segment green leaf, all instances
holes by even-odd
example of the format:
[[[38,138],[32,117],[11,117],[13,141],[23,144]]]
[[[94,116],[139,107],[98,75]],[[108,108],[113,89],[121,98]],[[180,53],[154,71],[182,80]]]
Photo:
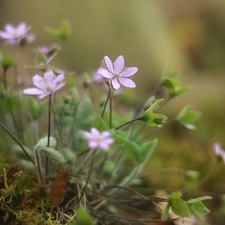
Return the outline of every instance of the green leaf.
[[[73,152],[68,148],[62,148],[64,149],[60,149],[60,152],[63,156],[66,162],[71,165],[74,165],[74,162],[76,158],[76,154]]]
[[[167,117],[161,114],[154,113],[150,110],[146,110],[148,111],[145,111],[143,115],[140,118],[140,120],[144,121],[147,125],[155,127],[153,126],[159,126],[165,123],[166,123]]]
[[[114,144],[120,146],[118,147],[123,147],[127,154],[133,159],[137,162],[140,163],[141,159],[140,158],[139,152],[140,154],[140,148],[138,144],[130,140],[126,139],[126,137],[121,135],[126,135],[126,133],[124,132],[118,132],[118,130],[115,134],[114,132],[112,136],[114,138],[115,142]]]
[[[28,97],[28,107],[30,115],[32,119],[37,121],[43,114],[47,109],[47,105],[46,102],[41,102],[36,99],[32,97]]]
[[[139,162],[141,161],[139,156],[140,148],[136,143],[129,140],[124,140],[125,142],[124,149],[128,154],[128,155],[136,161]]]
[[[210,213],[210,212],[204,204],[200,201],[196,202],[192,204],[191,203],[191,208],[199,215],[205,215],[209,213]]]
[[[188,105],[184,107],[183,107],[179,113],[178,114],[176,120],[178,121],[183,125],[187,127],[188,127],[188,125],[195,123],[199,118],[201,115],[201,113],[197,111],[194,111],[192,108],[192,106]]]
[[[36,66],[41,69],[44,69],[46,65],[48,59],[47,59],[46,55],[43,54],[39,52],[38,53],[35,60]]]
[[[40,147],[42,148],[37,148],[41,151],[52,160],[59,163],[65,163],[66,161],[62,154],[58,152],[58,151],[53,148],[49,147]]]
[[[180,82],[176,80],[173,80],[168,78],[164,78],[163,82],[163,86],[164,86],[167,92],[170,96],[174,96],[174,93],[177,86],[179,86]]]
[[[212,199],[212,197],[210,196],[202,196],[197,198],[191,199],[187,201],[186,202],[190,204],[201,201]]]
[[[3,111],[9,112],[10,111],[20,109],[21,106],[23,106],[19,104],[21,103],[22,104],[18,95],[14,96],[5,96],[0,103],[0,109]]]
[[[201,218],[199,214],[190,206],[189,207],[190,212],[200,223],[201,219]]]
[[[207,209],[207,207],[200,201],[196,201],[198,202],[195,202],[191,204],[188,203],[189,208],[191,213],[195,216],[198,221],[201,221],[201,217],[199,216],[204,215],[205,215],[211,212]]]
[[[69,223],[69,225],[96,225],[96,224],[93,220],[92,218],[86,210],[80,207],[79,209],[78,207],[77,213],[77,217],[76,222]]]
[[[0,51],[0,60],[1,64],[5,71],[7,70],[15,64],[17,59],[17,56],[15,55],[10,54],[7,50],[4,49]]]
[[[180,192],[176,192],[172,193],[172,194],[168,196],[168,199],[179,199],[182,195],[182,193]]]
[[[183,88],[177,88],[174,90],[173,97],[178,96],[185,93],[186,92],[192,89],[194,87],[190,86],[187,86]]]
[[[71,34],[71,26],[69,21],[65,20],[61,23],[61,24],[59,28],[54,28],[48,27],[47,26],[46,31],[49,33],[63,40],[66,40]]]
[[[35,149],[38,148],[42,148],[47,147],[48,139],[47,135],[46,137],[40,139],[38,143],[36,145]],[[49,147],[54,148],[56,147],[57,142],[55,138],[54,137],[50,137],[49,142]]]
[[[106,123],[101,116],[100,117],[99,115],[95,117],[92,123],[92,126],[99,130],[99,131],[103,131],[108,130],[108,127]]]
[[[172,211],[176,214],[180,216],[185,217],[189,216],[190,213],[188,205],[185,202],[185,201],[179,198],[171,198],[173,199],[169,199],[169,203],[171,206]]]
[[[21,161],[23,159],[29,161],[31,160],[29,159],[34,157],[33,151],[26,146],[23,146],[23,147],[25,150],[27,154],[26,155],[22,148],[18,145],[14,145],[12,149],[15,154],[16,154]],[[29,155],[30,157],[27,156]]]
[[[148,110],[145,111],[151,111],[152,112],[157,110],[157,108],[158,110],[162,101],[163,103],[164,99],[159,99],[155,101],[148,109]]]
[[[180,74],[179,72],[172,72],[174,73],[170,73],[164,76],[163,79],[162,83],[166,90],[169,95],[169,96],[174,97],[182,94],[188,91],[192,88],[192,86],[188,86],[183,88],[180,87],[180,81],[178,81]]]
[[[158,139],[154,139],[154,140],[144,143],[140,148],[139,153],[140,163],[145,162],[148,160],[149,160],[150,157],[153,153],[155,149],[156,145],[158,141]]]
[[[168,202],[163,210],[161,217],[162,220],[166,220],[168,217],[170,205]]]
[[[104,168],[103,168],[106,173],[111,173],[116,169],[116,165],[113,161],[109,160],[106,160],[104,163]]]
[[[166,116],[152,112],[158,109],[160,105],[161,102],[165,100],[164,99],[160,99],[156,101],[143,113],[143,114],[140,118],[140,120],[143,120],[147,125],[152,126],[157,126],[161,125],[166,122],[167,118]]]

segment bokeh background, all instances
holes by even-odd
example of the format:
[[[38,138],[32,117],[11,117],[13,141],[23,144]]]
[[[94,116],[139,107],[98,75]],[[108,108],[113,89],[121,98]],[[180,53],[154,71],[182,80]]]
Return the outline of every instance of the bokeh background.
[[[153,187],[165,189],[187,189],[196,195],[210,195],[214,197],[213,204],[208,205],[212,211],[210,221],[214,224],[223,224],[225,212],[225,203],[223,203],[223,195],[225,191],[225,179],[224,174],[225,166],[213,153],[212,144],[219,141],[225,149],[225,97],[225,0],[191,0],[187,1],[173,0],[93,0],[0,0],[0,29],[2,30],[6,22],[16,25],[23,21],[32,26],[32,32],[37,34],[36,40],[32,43],[33,47],[40,45],[48,45],[56,41],[45,30],[45,26],[58,27],[64,18],[70,21],[72,29],[72,34],[65,48],[57,58],[56,66],[74,71],[79,75],[87,72],[92,74],[99,66],[103,56],[107,55],[113,60],[121,53],[125,58],[127,66],[137,66],[139,70],[138,74],[133,78],[137,85],[134,103],[144,102],[154,87],[160,82],[163,72],[181,71],[180,79],[183,85],[193,85],[194,89],[184,95],[170,102],[164,109],[172,118],[184,105],[191,104],[197,110],[202,111],[202,116],[198,123],[195,131],[189,131],[175,123],[164,130],[151,136],[159,136],[161,140],[151,160],[142,173],[149,187]],[[192,170],[193,174],[180,173],[180,168],[187,170]]]

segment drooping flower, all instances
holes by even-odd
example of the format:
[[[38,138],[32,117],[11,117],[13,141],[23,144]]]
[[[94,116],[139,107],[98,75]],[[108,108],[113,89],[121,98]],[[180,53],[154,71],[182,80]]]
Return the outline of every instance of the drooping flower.
[[[219,143],[214,143],[213,145],[213,149],[216,155],[221,156],[223,160],[223,161],[225,165],[225,149],[224,151]]]
[[[104,150],[107,150],[109,147],[114,141],[114,139],[112,138],[110,138],[110,133],[107,131],[99,132],[96,128],[92,127],[90,131],[91,132],[84,131],[83,133],[84,137],[88,140],[88,147],[91,148],[100,148]]]
[[[26,33],[30,30],[31,27],[26,25],[26,23],[22,22],[16,27],[10,24],[6,24],[4,27],[5,30],[4,31],[0,31],[0,38],[7,40],[8,43],[12,45],[19,45],[21,44],[23,46],[28,43],[32,42],[35,38],[35,35]]]
[[[64,74],[61,74],[56,77],[55,78],[55,74],[52,71],[44,73],[44,78],[40,77],[42,76],[36,75],[33,78],[34,87],[35,86],[37,87],[35,88],[29,88],[24,90],[23,93],[29,95],[35,95],[39,96],[39,99],[42,99],[47,96],[55,92],[61,88],[65,83],[62,83],[64,79]]]
[[[130,67],[126,68],[125,65],[124,57],[121,55],[116,59],[114,63],[112,63],[112,62],[108,56],[106,56],[104,57],[104,61],[106,65],[107,68],[99,68],[97,72],[97,78],[103,78],[110,81],[114,89],[119,89],[121,85],[122,85],[129,88],[135,88],[136,86],[135,84],[129,77],[133,76],[138,70],[138,68],[136,67]]]

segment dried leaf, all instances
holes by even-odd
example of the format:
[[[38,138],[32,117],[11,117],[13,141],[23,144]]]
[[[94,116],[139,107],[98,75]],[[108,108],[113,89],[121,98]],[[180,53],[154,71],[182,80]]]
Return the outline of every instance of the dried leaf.
[[[67,182],[66,175],[64,171],[64,166],[61,166],[58,171],[57,175],[52,185],[51,191],[50,192],[48,196],[50,204],[50,208],[51,210],[60,204],[64,200],[67,190]]]

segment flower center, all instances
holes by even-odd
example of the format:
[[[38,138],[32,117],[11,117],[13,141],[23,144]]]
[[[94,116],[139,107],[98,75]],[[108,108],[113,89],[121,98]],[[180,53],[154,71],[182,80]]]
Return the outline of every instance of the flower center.
[[[49,91],[51,91],[52,90],[52,86],[49,84],[46,85],[46,90]]]

